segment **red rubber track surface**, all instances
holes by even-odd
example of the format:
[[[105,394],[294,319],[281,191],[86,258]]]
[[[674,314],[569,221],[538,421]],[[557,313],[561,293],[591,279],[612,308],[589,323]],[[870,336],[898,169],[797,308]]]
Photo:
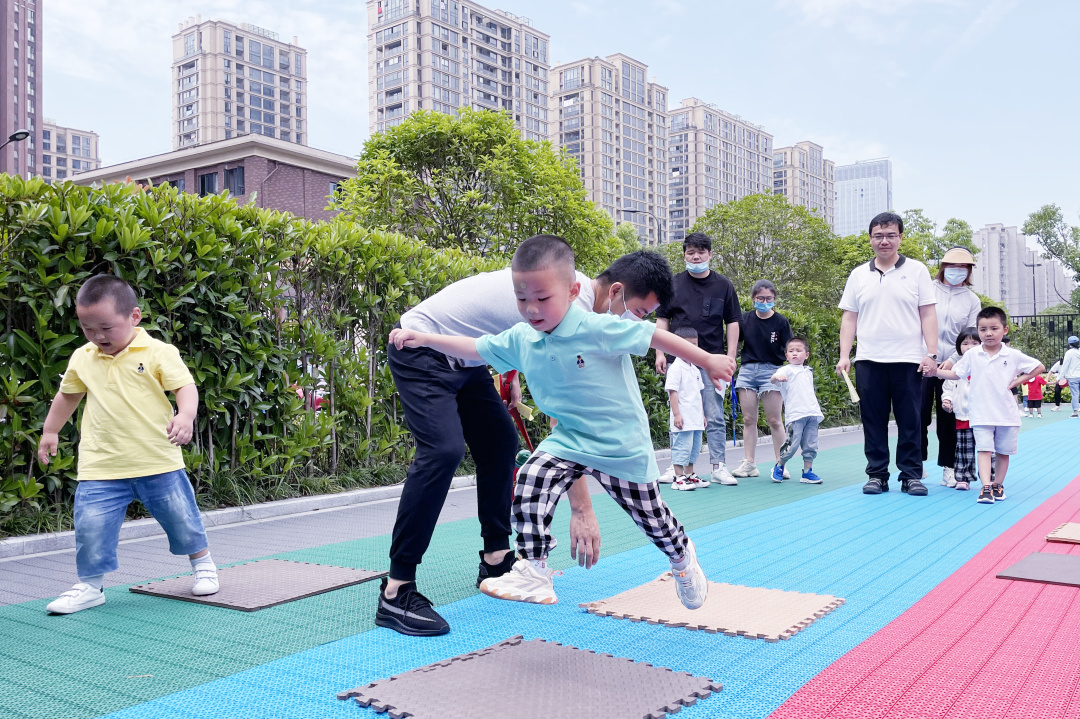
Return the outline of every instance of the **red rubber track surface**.
[[[1080,545],[1045,542],[1045,535],[1064,522],[1080,521],[1080,476],[983,549],[965,565],[898,618],[824,670],[776,710],[769,719],[1080,719],[1080,588],[997,579],[996,573],[1035,551],[1080,555]]]

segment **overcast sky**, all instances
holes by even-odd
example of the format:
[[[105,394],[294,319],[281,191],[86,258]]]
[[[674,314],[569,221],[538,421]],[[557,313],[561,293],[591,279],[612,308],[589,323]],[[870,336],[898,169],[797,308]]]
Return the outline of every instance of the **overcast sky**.
[[[1075,33],[1080,24],[1080,3],[1073,0],[752,0],[493,0],[493,6],[530,17],[535,27],[553,36],[551,60],[564,61],[623,52],[650,65],[650,74],[670,88],[670,105],[693,95],[765,127],[779,146],[806,139],[824,145],[826,157],[840,164],[886,156],[893,159],[896,209],[922,208],[940,224],[953,215],[979,227],[990,222],[1021,225],[1029,213],[1046,203],[1058,203],[1075,224],[1080,210],[1077,73],[1080,53]],[[180,21],[193,14],[255,24],[279,33],[284,40],[296,35],[309,56],[309,137],[311,146],[356,156],[367,136],[366,14],[362,0],[191,0],[44,0],[44,112],[62,124],[99,132],[104,165],[170,151],[170,39]]]

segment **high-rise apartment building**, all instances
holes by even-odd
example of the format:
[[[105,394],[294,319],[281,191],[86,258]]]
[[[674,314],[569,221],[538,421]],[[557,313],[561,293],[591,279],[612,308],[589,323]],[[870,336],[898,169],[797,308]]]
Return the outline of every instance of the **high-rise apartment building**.
[[[100,168],[99,137],[95,132],[59,126],[52,118],[42,118],[41,165],[39,173],[49,185],[56,180],[70,179],[73,175]]]
[[[31,133],[27,139],[10,143],[0,151],[0,172],[28,176],[40,174],[39,156],[41,137],[41,97],[42,9],[40,0],[0,0],[0,10],[3,14],[3,30],[0,34],[0,81],[4,97],[0,104],[0,142],[4,142],[18,130],[26,130]]]
[[[461,107],[508,111],[527,139],[546,140],[549,134],[548,103],[549,36],[533,28],[529,19],[462,0],[367,0],[368,32],[369,131],[376,134],[398,124],[414,110],[425,109],[454,114]]]
[[[826,221],[829,226],[835,229],[834,206],[835,199],[834,176],[834,163],[824,158],[822,145],[807,141],[801,141],[792,146],[774,149],[773,193],[783,195],[793,205],[805,207]]]
[[[552,69],[550,142],[556,147],[562,147],[576,160],[590,199],[607,211],[617,223],[627,221],[637,226],[639,236],[647,244],[654,245],[668,240],[667,88],[647,79],[648,66],[621,53],[603,58],[596,57],[558,65]]]
[[[291,43],[281,42],[277,33],[249,24],[236,24],[221,20],[203,20],[197,16],[182,23],[173,38],[172,80],[173,84],[173,149],[179,149],[248,134],[257,134],[307,145],[307,54],[294,36]]]
[[[681,107],[670,110],[669,127],[669,164],[670,168],[669,197],[670,241],[683,241],[698,217],[717,204],[729,202],[757,193],[772,192],[773,137],[761,127],[696,98],[682,100]]]
[[[870,221],[879,213],[894,209],[891,159],[883,158],[835,167],[835,231],[840,237],[867,232]]]
[[[1056,260],[1044,258],[1027,244],[1027,238],[1014,226],[1008,227],[996,223],[987,225],[973,233],[973,242],[979,250],[972,280],[972,289],[996,301],[1011,315],[1031,315],[1068,300],[1075,285],[1074,278],[1066,276],[1062,267]]]

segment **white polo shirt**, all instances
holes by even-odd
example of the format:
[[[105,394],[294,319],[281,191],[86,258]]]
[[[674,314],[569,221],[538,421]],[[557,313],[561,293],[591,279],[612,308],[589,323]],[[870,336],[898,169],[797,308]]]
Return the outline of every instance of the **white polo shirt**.
[[[895,265],[882,273],[876,266],[876,259],[856,267],[849,276],[839,305],[839,309],[858,313],[856,335],[856,360],[895,363],[903,362],[918,363],[926,356],[919,307],[936,304],[936,296],[928,269],[919,261],[900,255]]]
[[[1021,426],[1021,418],[1017,403],[1009,388],[1009,383],[1018,375],[1030,372],[1040,365],[1040,361],[1006,345],[1002,345],[998,353],[992,356],[980,346],[969,349],[954,366],[952,370],[962,377],[970,375],[969,404],[969,421],[972,426]]]
[[[812,368],[805,365],[795,365],[787,364],[777,370],[776,374],[785,377],[788,381],[778,383],[783,400],[785,421],[789,423],[808,417],[815,417],[820,421],[824,419],[820,406],[816,397]]]

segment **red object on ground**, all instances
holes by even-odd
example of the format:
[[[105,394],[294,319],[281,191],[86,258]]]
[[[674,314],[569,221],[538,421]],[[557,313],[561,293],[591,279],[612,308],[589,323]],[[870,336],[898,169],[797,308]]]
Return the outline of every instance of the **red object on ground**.
[[[1080,588],[998,579],[994,575],[1034,551],[1080,555],[1080,546],[1045,542],[1045,535],[1064,522],[1080,520],[1080,476],[980,551],[977,555],[898,618],[825,669],[770,715],[770,719],[1070,719],[1080,718]]]

